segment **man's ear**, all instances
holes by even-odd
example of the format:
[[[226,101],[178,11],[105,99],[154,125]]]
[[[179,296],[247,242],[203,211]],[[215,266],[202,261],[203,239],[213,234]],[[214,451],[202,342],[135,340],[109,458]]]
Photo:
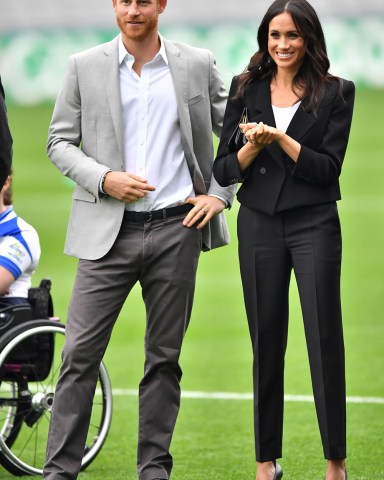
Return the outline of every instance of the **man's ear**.
[[[159,13],[163,13],[163,12],[165,9],[167,4],[167,0],[159,0],[158,3],[158,8],[159,6],[158,11]]]

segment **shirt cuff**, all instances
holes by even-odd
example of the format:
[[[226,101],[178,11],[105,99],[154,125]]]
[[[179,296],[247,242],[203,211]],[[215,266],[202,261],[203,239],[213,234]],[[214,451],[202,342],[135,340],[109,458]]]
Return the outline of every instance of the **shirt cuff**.
[[[107,171],[103,173],[104,174],[100,177],[99,184],[99,193],[101,193],[105,195],[107,195],[105,191],[104,192],[103,187],[106,175],[113,170],[107,170]]]

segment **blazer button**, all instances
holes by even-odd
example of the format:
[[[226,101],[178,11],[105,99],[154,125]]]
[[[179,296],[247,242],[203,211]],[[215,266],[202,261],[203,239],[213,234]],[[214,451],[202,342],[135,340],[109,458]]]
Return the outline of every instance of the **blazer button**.
[[[260,168],[260,173],[263,175],[265,175],[267,171],[268,170],[264,167]]]

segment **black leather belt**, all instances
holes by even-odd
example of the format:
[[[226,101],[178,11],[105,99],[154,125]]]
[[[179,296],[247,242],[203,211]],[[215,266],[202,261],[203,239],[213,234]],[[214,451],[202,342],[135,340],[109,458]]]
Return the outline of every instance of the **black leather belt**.
[[[194,207],[190,204],[183,204],[178,206],[151,211],[143,211],[139,212],[133,211],[129,211],[125,210],[124,215],[124,220],[126,221],[146,223],[158,219],[164,219],[187,213]]]

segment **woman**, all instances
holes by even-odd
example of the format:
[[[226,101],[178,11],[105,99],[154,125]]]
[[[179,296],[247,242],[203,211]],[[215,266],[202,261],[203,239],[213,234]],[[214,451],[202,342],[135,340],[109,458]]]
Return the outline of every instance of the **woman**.
[[[40,247],[38,234],[33,227],[28,224],[15,213],[12,206],[12,177],[8,176],[4,185],[0,192],[0,308],[15,304],[26,303],[28,296],[28,290],[31,285],[31,277],[37,266],[40,256]]]
[[[238,217],[239,256],[245,304],[254,354],[254,416],[257,466],[257,480],[280,479],[283,469],[275,462],[282,454],[284,358],[287,340],[288,320],[288,295],[291,271],[295,272],[302,307],[316,408],[325,457],[328,461],[326,480],[344,480],[346,476],[346,411],[344,350],[340,298],[341,236],[336,201],[340,199],[339,177],[347,145],[351,123],[354,99],[354,83],[331,76],[322,27],[316,13],[306,0],[277,0],[270,6],[261,23],[258,32],[259,49],[253,56],[246,71],[233,79],[214,171],[215,177],[222,186],[243,182],[237,196],[241,205]],[[245,136],[245,145],[234,147],[230,139],[246,106],[248,113],[248,123],[239,125]]]

